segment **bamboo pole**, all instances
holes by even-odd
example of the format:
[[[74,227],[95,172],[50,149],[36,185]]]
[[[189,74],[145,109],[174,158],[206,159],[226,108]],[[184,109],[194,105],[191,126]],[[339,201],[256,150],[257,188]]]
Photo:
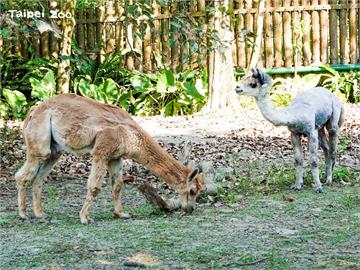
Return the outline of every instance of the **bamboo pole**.
[[[265,17],[265,34],[264,38],[265,46],[265,58],[266,68],[270,68],[274,66],[274,54],[273,50],[274,40],[273,30],[272,15],[268,12],[266,12]],[[272,2],[271,0],[267,0],[265,1],[266,9],[273,7],[272,6]]]
[[[337,64],[338,62],[338,14],[336,10],[330,10],[330,16],[329,20],[330,28],[330,63],[333,64]],[[335,4],[333,5],[337,4],[337,0],[329,0],[330,5]]]
[[[343,64],[347,64],[349,60],[348,50],[347,43],[348,39],[347,28],[347,10],[343,9],[341,9],[340,12],[340,47],[341,63]]]
[[[14,55],[19,56],[21,56],[21,49],[20,34],[18,28],[17,30],[16,28],[15,33],[14,47],[13,49]]]
[[[321,32],[320,45],[320,58],[322,63],[328,63],[328,45],[329,25],[329,18],[328,11],[326,10],[321,10],[320,13],[320,28]],[[327,4],[327,0],[320,0],[320,4],[323,5]]]
[[[184,52],[190,56],[190,67],[194,69],[196,68],[197,64],[197,56],[198,56],[196,51],[192,51],[189,47],[189,43],[187,41],[185,45],[186,46],[181,46],[182,51],[181,54],[182,56]],[[189,8],[190,16],[192,16],[194,18],[193,14],[195,14],[197,10],[197,5],[196,1],[192,0],[190,0],[189,4]],[[184,68],[184,65],[181,67]]]
[[[351,64],[355,64],[357,61],[357,17],[356,10],[355,8],[351,8],[349,12],[349,23],[350,43],[350,62]],[[356,4],[357,1],[355,0],[350,0],[351,5],[352,4]]]
[[[289,12],[284,12],[283,15],[283,19],[284,39],[284,47],[285,53],[284,51],[285,61],[285,66],[287,67],[291,67],[293,62],[292,59],[292,39],[291,20],[291,13]],[[284,0],[283,3],[284,6],[287,7],[291,6],[291,0]]]
[[[245,40],[241,32],[244,27],[244,18],[242,14],[238,13],[237,15],[236,13],[237,23],[235,27],[236,38],[236,42],[237,54],[236,58],[236,66],[241,67],[245,67],[246,65],[245,50]],[[238,10],[243,8],[243,0],[238,0],[240,1],[235,2],[235,9]]]
[[[311,17],[308,11],[303,11],[302,14],[302,19],[304,24],[303,41],[303,61],[305,66],[310,65],[311,61],[311,54],[310,41],[311,21]],[[302,5],[304,6],[308,6],[309,4],[309,0],[301,0]]]
[[[246,37],[246,50],[245,48],[246,56],[246,61],[247,65],[249,65],[251,60],[252,51],[253,51],[252,45],[249,41],[248,39],[253,39],[249,37]],[[254,22],[253,21],[253,17],[251,13],[247,13],[245,16],[245,29],[248,31],[252,32],[253,30],[253,26]],[[248,9],[252,9],[252,1],[250,0],[245,0],[245,8]]]
[[[282,23],[281,13],[277,12],[274,12],[274,40],[275,60],[275,66],[280,68],[283,64],[282,53],[283,44],[282,40],[283,38]],[[274,0],[274,7],[276,8],[280,7],[280,1],[276,0],[275,2]]]

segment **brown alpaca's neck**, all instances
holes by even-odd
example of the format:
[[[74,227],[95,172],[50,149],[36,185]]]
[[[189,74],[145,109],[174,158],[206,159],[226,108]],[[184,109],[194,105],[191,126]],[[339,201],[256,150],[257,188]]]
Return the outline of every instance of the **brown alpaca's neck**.
[[[178,191],[182,191],[186,186],[186,180],[191,170],[185,166],[178,161],[172,156],[163,149],[153,138],[144,131],[141,134],[141,140],[138,141],[138,146],[139,152],[131,158],[143,165],[148,169],[155,175],[163,179],[165,182]]]

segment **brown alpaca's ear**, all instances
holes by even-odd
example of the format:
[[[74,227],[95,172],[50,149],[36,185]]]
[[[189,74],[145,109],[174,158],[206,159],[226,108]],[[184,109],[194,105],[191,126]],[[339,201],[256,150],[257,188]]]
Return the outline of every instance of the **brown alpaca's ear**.
[[[193,181],[195,178],[200,172],[198,168],[197,168],[193,170],[190,175],[189,174],[188,181],[189,183]]]

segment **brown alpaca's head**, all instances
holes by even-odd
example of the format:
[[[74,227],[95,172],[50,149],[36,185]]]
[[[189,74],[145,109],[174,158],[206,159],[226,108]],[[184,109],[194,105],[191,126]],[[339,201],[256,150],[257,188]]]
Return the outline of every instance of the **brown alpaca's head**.
[[[185,191],[180,194],[181,204],[181,208],[187,213],[191,213],[194,209],[194,205],[195,207],[196,200],[199,195],[204,188],[205,185],[204,180],[204,175],[200,166],[197,168],[193,169],[190,173],[187,178],[187,187]]]

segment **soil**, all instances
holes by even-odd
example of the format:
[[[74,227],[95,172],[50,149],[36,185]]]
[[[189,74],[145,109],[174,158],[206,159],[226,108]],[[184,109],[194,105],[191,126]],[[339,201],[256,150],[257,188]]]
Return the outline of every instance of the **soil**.
[[[19,131],[19,122],[1,122],[0,189],[0,269],[130,269],[147,267],[153,269],[360,269],[360,182],[359,178],[360,112],[358,105],[346,105],[346,120],[341,132],[339,144],[338,161],[333,186],[325,188],[325,194],[315,194],[312,187],[310,173],[305,176],[305,189],[299,192],[291,192],[288,187],[294,180],[293,152],[287,128],[273,126],[264,119],[258,110],[227,111],[220,114],[200,114],[184,117],[136,117],[136,121],[159,141],[161,145],[176,157],[180,156],[183,143],[188,140],[193,142],[192,158],[196,161],[211,161],[215,170],[215,179],[219,188],[217,194],[204,198],[192,215],[184,215],[179,211],[169,214],[150,206],[136,188],[130,184],[125,187],[123,202],[126,211],[133,213],[134,217],[128,220],[113,220],[112,215],[111,191],[106,182],[92,209],[93,224],[86,226],[80,224],[78,214],[86,194],[86,179],[91,164],[88,156],[78,157],[66,153],[57,164],[47,179],[43,197],[44,207],[49,217],[42,220],[31,219],[23,221],[17,217],[16,187],[13,175],[24,161],[26,149]],[[133,175],[154,185],[161,194],[167,197],[175,196],[174,192],[142,166],[128,160],[125,165],[125,174]],[[348,186],[339,185],[340,180],[348,182]],[[319,152],[323,172],[323,154]]]

